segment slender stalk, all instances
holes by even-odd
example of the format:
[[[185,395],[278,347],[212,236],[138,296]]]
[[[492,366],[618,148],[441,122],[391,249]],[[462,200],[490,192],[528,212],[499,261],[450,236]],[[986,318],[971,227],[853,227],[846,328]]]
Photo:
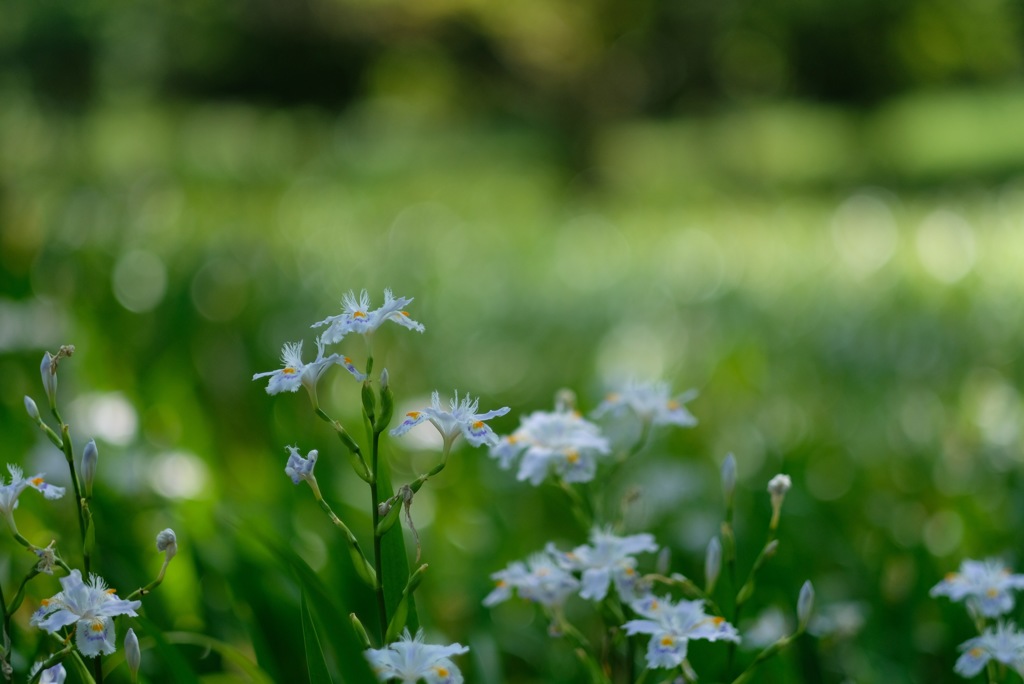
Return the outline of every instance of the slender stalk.
[[[388,618],[384,590],[381,535],[377,534],[377,528],[380,516],[378,507],[380,503],[378,489],[379,447],[379,434],[371,430],[372,435],[370,492],[371,496],[372,519],[374,532],[373,548],[374,554],[374,568],[377,579],[375,591],[378,615],[380,626],[380,638],[383,646],[388,625]]]
[[[0,609],[3,615],[2,630],[0,633],[0,654],[2,654],[1,662],[6,665],[10,654],[10,650],[8,646],[11,642],[9,637],[10,631],[10,615],[4,595],[0,586]],[[11,678],[8,669],[4,666],[5,680],[10,682]],[[15,612],[11,609],[11,613]]]
[[[87,545],[87,528],[85,506],[85,502],[82,495],[81,486],[75,466],[74,461],[73,445],[70,437],[68,424],[61,422],[61,426],[63,450],[67,461],[74,491],[83,551],[83,562],[85,573],[88,577],[91,563],[91,554]],[[58,415],[56,407],[53,414]]]

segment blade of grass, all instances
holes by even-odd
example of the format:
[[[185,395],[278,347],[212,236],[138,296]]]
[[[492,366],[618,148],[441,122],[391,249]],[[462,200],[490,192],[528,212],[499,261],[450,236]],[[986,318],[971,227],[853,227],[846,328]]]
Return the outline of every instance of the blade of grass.
[[[306,591],[302,589],[300,606],[304,641],[308,673],[310,684],[318,684],[322,683],[333,684],[321,645],[307,604]]]

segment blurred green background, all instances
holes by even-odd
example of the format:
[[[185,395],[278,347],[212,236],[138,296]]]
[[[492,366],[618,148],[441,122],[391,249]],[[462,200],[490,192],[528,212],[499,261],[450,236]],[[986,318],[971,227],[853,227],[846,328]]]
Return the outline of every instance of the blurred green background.
[[[66,480],[64,461],[25,418],[22,395],[44,402],[37,370],[42,351],[73,342],[78,353],[61,368],[61,401],[79,446],[95,436],[102,456],[95,500],[100,571],[115,587],[141,586],[160,568],[152,538],[165,526],[176,528],[182,552],[144,610],[158,628],[206,633],[250,655],[275,682],[305,678],[297,580],[252,530],[291,545],[354,610],[370,615],[373,604],[350,578],[346,550],[308,493],[283,476],[286,443],[321,451],[318,475],[335,508],[366,541],[368,494],[347,466],[340,445],[301,395],[268,397],[250,375],[275,368],[282,343],[303,338],[312,350],[311,323],[337,313],[343,292],[368,288],[376,306],[384,286],[415,299],[409,313],[428,328],[422,336],[393,327],[377,336],[376,364],[388,367],[402,408],[457,389],[481,396],[481,408],[513,407],[494,427],[507,434],[528,411],[549,408],[559,387],[573,388],[588,411],[617,376],[667,378],[679,392],[696,386],[697,429],[665,431],[618,476],[643,492],[630,523],[673,549],[673,570],[700,578],[705,546],[722,517],[717,467],[730,450],[738,459],[740,566],[756,555],[770,512],[764,486],[777,471],[792,475],[778,554],[767,570],[754,605],[791,613],[803,579],[813,580],[827,624],[764,670],[763,681],[924,682],[951,680],[957,646],[973,629],[960,607],[927,598],[927,590],[966,556],[1020,560],[1022,411],[1020,362],[1024,249],[1024,8],[1009,0],[893,0],[747,2],[386,0],[61,2],[7,2],[0,25],[0,413],[5,460]],[[544,619],[522,602],[483,610],[492,572],[554,540],[564,549],[584,541],[557,491],[516,482],[479,451],[463,448],[419,497],[414,511],[430,570],[417,598],[430,636],[472,646],[460,662],[470,682],[585,681],[569,649],[547,639]],[[72,509],[28,494],[17,512],[21,531],[38,543],[55,537],[71,559],[77,551]],[[249,680],[218,653],[181,645],[181,665],[209,682]],[[320,387],[328,411],[358,426],[358,391],[346,373],[333,372]],[[430,467],[437,453],[391,439],[384,447],[398,483]],[[6,592],[31,564],[9,540],[0,567]],[[150,681],[184,681],[181,674],[147,649],[144,670]],[[363,342],[351,338],[341,350],[363,364]],[[56,582],[34,581],[35,598],[56,592]],[[23,612],[18,646],[35,643]]]

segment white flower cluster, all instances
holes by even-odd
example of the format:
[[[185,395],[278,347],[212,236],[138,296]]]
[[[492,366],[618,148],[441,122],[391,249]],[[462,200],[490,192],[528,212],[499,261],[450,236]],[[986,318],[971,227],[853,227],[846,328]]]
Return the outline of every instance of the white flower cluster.
[[[988,559],[983,561],[963,560],[958,572],[950,573],[930,591],[931,596],[946,596],[955,601],[964,601],[969,611],[978,619],[1000,618],[996,625],[985,628],[980,635],[964,642],[959,648],[963,652],[954,666],[955,672],[965,677],[972,677],[978,674],[993,660],[1013,669],[1024,678],[1024,634],[1011,622],[1004,622],[1001,618],[1014,608],[1015,602],[1012,590],[1024,589],[1024,575],[1012,573],[1004,563],[995,559]]]
[[[308,364],[302,361],[302,342],[286,343],[281,352],[282,369],[254,374],[253,380],[269,377],[266,393],[295,392],[300,386],[306,388],[315,406],[317,405],[316,386],[323,374],[333,365],[340,365],[361,382],[367,377],[357,369],[350,358],[336,353],[325,356],[325,345],[338,343],[350,333],[358,333],[368,339],[385,322],[392,321],[406,328],[420,332],[424,332],[424,326],[410,318],[404,309],[413,298],[394,297],[389,289],[384,290],[384,304],[376,310],[371,310],[369,296],[366,290],[362,291],[357,299],[353,290],[344,295],[342,303],[342,313],[313,324],[312,327],[327,326],[327,330],[317,338],[317,358]]]
[[[646,533],[619,537],[607,529],[593,528],[590,534],[590,542],[565,553],[548,544],[544,552],[533,555],[525,562],[514,562],[504,570],[491,574],[497,586],[483,601],[485,606],[493,606],[511,597],[514,591],[522,598],[535,602],[557,613],[571,595],[577,594],[583,599],[598,603],[606,599],[613,586],[620,600],[642,618],[628,621],[622,626],[629,634],[651,634],[646,663],[652,668],[669,668],[681,666],[686,657],[688,642],[695,639],[740,641],[738,631],[722,618],[705,613],[702,601],[673,601],[651,595],[649,583],[643,581],[637,570],[637,554],[655,552],[659,549],[652,535]]]
[[[551,474],[566,483],[587,482],[594,480],[601,459],[612,454],[611,445],[597,424],[584,418],[570,406],[560,402],[554,411],[536,411],[522,418],[518,429],[493,444],[489,454],[505,469],[509,469],[518,461],[517,479],[538,486]],[[672,425],[691,428],[697,421],[683,405],[697,394],[692,390],[674,399],[666,383],[633,381],[607,396],[592,414],[595,419],[630,412],[647,426]]]

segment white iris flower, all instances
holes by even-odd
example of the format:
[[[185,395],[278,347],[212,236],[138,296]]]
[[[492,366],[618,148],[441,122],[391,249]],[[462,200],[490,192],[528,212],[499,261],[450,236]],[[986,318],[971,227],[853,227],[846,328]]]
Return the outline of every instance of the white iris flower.
[[[944,580],[931,589],[930,596],[947,596],[954,601],[966,600],[968,607],[986,617],[994,617],[1010,612],[1014,606],[1014,599],[1011,590],[1024,588],[1024,575],[1014,574],[998,559],[989,559],[984,561],[964,560],[961,564],[959,572],[948,574]]]
[[[492,418],[504,415],[510,411],[509,406],[483,413],[477,413],[479,400],[472,400],[468,394],[460,400],[457,391],[454,399],[450,400],[448,410],[442,408],[439,393],[435,391],[432,395],[431,406],[415,411],[408,412],[402,422],[389,432],[393,436],[401,436],[420,423],[430,421],[442,435],[444,442],[444,452],[448,452],[452,444],[459,435],[463,435],[470,444],[475,447],[485,444],[492,446],[498,443],[499,439],[492,429],[484,422]]]
[[[646,533],[621,537],[613,534],[607,529],[594,528],[590,535],[590,544],[579,546],[569,553],[560,552],[549,543],[547,550],[563,568],[572,571],[582,571],[582,589],[579,595],[586,600],[602,601],[606,596],[613,581],[620,598],[627,602],[635,599],[638,576],[636,571],[637,561],[634,554],[657,551],[658,547],[652,535]]]
[[[92,657],[113,653],[116,649],[113,617],[120,615],[137,616],[136,609],[142,605],[138,600],[130,601],[117,598],[113,590],[108,589],[101,577],[90,575],[89,583],[83,582],[80,571],[75,569],[67,576],[60,579],[62,591],[51,598],[43,601],[41,607],[31,616],[31,624],[53,634],[72,624],[76,625],[76,646],[82,655]]]
[[[633,381],[617,391],[610,393],[594,412],[594,417],[600,417],[606,414],[617,414],[628,409],[633,411],[643,422],[655,425],[677,425],[683,427],[691,427],[697,425],[697,420],[683,405],[697,396],[696,390],[691,390],[675,398],[671,397],[668,384],[663,382],[639,382]]]
[[[368,649],[365,654],[381,682],[396,680],[410,684],[414,684],[422,680],[430,684],[461,684],[464,678],[457,666],[452,661],[450,657],[468,652],[469,648],[457,643],[449,645],[433,645],[424,643],[422,630],[413,638],[406,628],[400,640],[380,649]]]
[[[994,628],[989,627],[984,633],[961,644],[960,649],[964,651],[958,659],[954,667],[955,672],[965,677],[973,677],[981,672],[992,659],[1014,669],[1018,674],[1024,677],[1024,635],[1012,624],[1001,623]]]
[[[343,310],[341,314],[329,317],[316,323],[311,327],[329,326],[322,336],[327,344],[337,343],[350,333],[357,333],[366,336],[371,334],[385,322],[390,320],[406,328],[420,332],[424,331],[423,325],[411,319],[404,309],[414,299],[402,297],[395,298],[390,289],[384,289],[384,304],[376,310],[370,310],[370,301],[368,292],[364,288],[357,301],[354,291],[350,291],[343,296],[342,306]]]
[[[65,489],[46,482],[42,474],[38,474],[30,478],[24,478],[22,469],[14,465],[8,464],[8,469],[10,476],[10,483],[3,484],[4,477],[0,477],[0,512],[5,518],[13,531],[17,530],[12,513],[18,505],[18,498],[25,489],[32,488],[43,494],[46,499],[52,500],[61,498],[64,494]]]
[[[282,368],[277,370],[254,374],[253,380],[270,377],[266,391],[272,395],[284,392],[296,392],[301,385],[306,388],[314,404],[317,405],[316,392],[317,383],[326,370],[332,365],[341,365],[359,381],[366,380],[366,375],[358,371],[351,359],[335,353],[328,356],[324,355],[324,342],[322,338],[317,338],[318,355],[315,360],[307,364],[302,362],[302,341],[295,343],[286,343],[283,347],[281,356]]]
[[[521,457],[517,479],[538,486],[552,470],[565,482],[587,482],[594,478],[597,466],[597,458],[610,453],[609,441],[602,436],[599,427],[583,418],[576,411],[565,408],[560,408],[553,412],[537,411],[521,419],[520,427],[510,435],[503,438],[491,448],[490,455],[498,460],[502,468],[509,468],[514,460]]]
[[[703,610],[703,601],[690,601],[684,600],[674,603],[667,598],[647,597],[631,602],[632,609],[644,618],[625,622],[624,627],[628,635],[651,634],[646,660],[650,668],[675,668],[681,666],[686,658],[689,639],[702,639],[713,641],[723,640],[740,642],[738,630],[722,618],[708,615]]]
[[[526,563],[519,561],[513,562],[506,569],[492,574],[497,586],[483,601],[483,605],[490,607],[509,599],[514,589],[521,598],[538,603],[547,607],[557,607],[563,605],[568,597],[579,589],[579,582],[573,575],[558,565],[553,558],[546,554],[538,553],[530,557]]]

